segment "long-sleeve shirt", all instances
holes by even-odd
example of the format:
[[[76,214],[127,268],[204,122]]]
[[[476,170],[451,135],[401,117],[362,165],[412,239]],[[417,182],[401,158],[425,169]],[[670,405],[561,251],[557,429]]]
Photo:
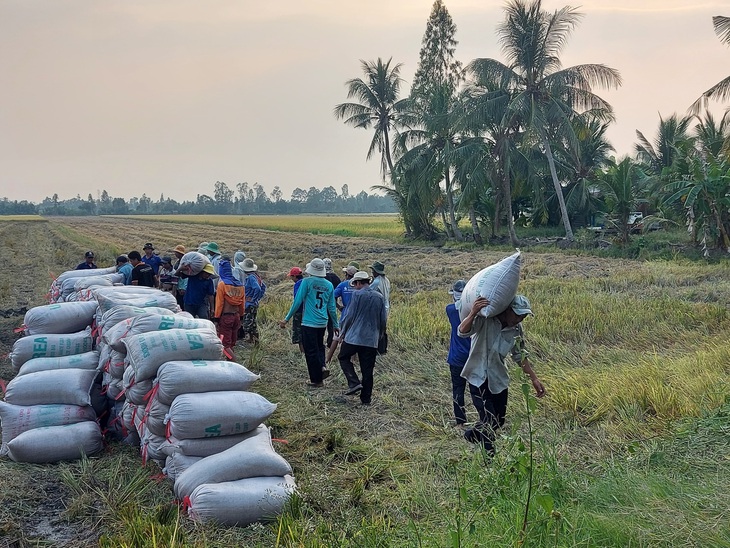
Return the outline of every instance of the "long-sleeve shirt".
[[[328,322],[328,316],[332,321],[334,329],[339,329],[339,323],[337,317],[333,293],[334,289],[331,283],[324,278],[313,276],[302,280],[290,309],[285,318],[287,322],[301,306],[304,306],[302,322],[302,326],[319,328],[326,327]]]
[[[354,291],[348,307],[348,311],[342,322],[341,336],[346,343],[350,344],[377,348],[379,339],[386,330],[387,316],[384,299],[380,293],[369,287]]]
[[[351,299],[352,293],[356,290],[350,285],[349,280],[345,280],[338,285],[334,290],[334,294],[335,300],[339,297],[342,301],[343,308],[341,312],[341,322],[344,317]]]
[[[258,306],[261,299],[264,295],[264,291],[258,274],[254,273],[248,273],[245,278],[244,285],[246,293],[246,307],[253,306]]]
[[[372,283],[370,284],[370,288],[379,292],[383,296],[385,301],[386,313],[389,313],[390,307],[390,301],[391,285],[390,281],[385,275],[379,275],[374,278]]]
[[[467,333],[462,333],[457,330],[458,336],[464,338],[471,337],[471,350],[461,374],[471,385],[480,386],[488,379],[490,393],[497,394],[509,387],[509,374],[505,361],[506,356],[510,353],[515,361],[521,364],[527,353],[524,343],[524,334],[521,323],[514,327],[503,327],[500,321],[493,317],[487,318],[478,315],[473,321],[471,330]]]

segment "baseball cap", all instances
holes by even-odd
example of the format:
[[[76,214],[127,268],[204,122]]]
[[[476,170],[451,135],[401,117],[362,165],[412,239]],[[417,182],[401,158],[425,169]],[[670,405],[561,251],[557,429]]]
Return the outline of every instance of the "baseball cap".
[[[351,276],[354,276],[357,271],[358,273],[358,268],[352,265],[348,265],[348,266],[342,269],[342,271]]]
[[[291,268],[288,274],[288,276],[298,276],[302,274],[302,272],[301,268],[295,266]]]
[[[87,251],[85,254],[85,258],[94,258],[94,253],[91,251]]]
[[[153,249],[154,250],[152,243],[147,242],[149,243],[145,243],[143,247],[143,250],[149,249]]]

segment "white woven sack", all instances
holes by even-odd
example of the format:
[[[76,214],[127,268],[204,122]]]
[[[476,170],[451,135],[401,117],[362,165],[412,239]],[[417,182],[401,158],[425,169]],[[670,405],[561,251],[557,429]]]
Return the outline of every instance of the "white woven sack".
[[[99,369],[100,355],[98,351],[92,351],[81,354],[76,354],[67,356],[30,359],[22,365],[16,376],[20,376],[41,371],[61,369],[80,369],[95,370]]]
[[[109,367],[109,363],[111,355],[111,349],[105,342],[101,341],[97,343],[96,349],[99,353],[99,357],[98,368],[103,371],[107,371]]]
[[[172,455],[167,457],[165,461],[165,466],[162,471],[169,479],[174,480],[191,465],[201,460],[204,457],[195,457],[187,456],[181,453],[175,453]]]
[[[146,410],[145,422],[147,430],[156,435],[164,437],[166,436],[166,431],[165,417],[169,412],[170,406],[161,403],[154,399],[153,399]]]
[[[116,306],[124,305],[142,308],[157,307],[167,309],[169,312],[176,313],[180,311],[176,298],[172,293],[159,291],[160,290],[151,289],[144,294],[120,293],[102,293],[96,292],[96,299],[101,312],[105,313]],[[101,289],[115,290],[117,286],[110,288],[103,288]]]
[[[126,399],[135,405],[146,405],[148,400],[148,396],[153,387],[153,379],[148,379],[137,382],[135,375],[134,368],[128,364],[124,371],[123,378],[123,386],[125,393]]]
[[[59,275],[54,282],[59,285],[69,278],[78,278],[98,276],[103,276],[116,273],[116,266],[101,268],[94,269],[74,270],[66,271]]]
[[[169,313],[168,309],[156,307],[147,307],[145,308],[126,305],[120,305],[100,315],[97,313],[97,324],[102,332],[102,337],[114,326],[124,320],[138,315],[142,315],[150,313],[165,314]]]
[[[253,373],[243,366],[234,362],[218,360],[196,360],[194,361],[168,361],[159,368],[157,374],[157,381],[156,398],[162,403],[170,405],[178,395],[190,393],[239,390],[246,391],[260,376]]]
[[[278,455],[272,446],[270,433],[267,429],[225,451],[205,458],[191,466],[176,479],[174,486],[175,496],[180,500],[191,495],[198,486],[208,483],[220,483],[254,477],[272,476],[277,477],[284,476],[292,473],[291,466],[282,456]]]
[[[166,455],[161,452],[161,447],[165,442],[165,438],[154,434],[146,428],[144,428],[140,436],[141,441],[140,442],[141,453],[144,464],[149,459],[154,460],[161,468],[165,466]]]
[[[85,277],[77,280],[75,283],[73,288],[75,292],[94,287],[109,287],[118,284],[124,284],[124,275],[120,273],[114,273],[100,276],[90,277]]]
[[[83,406],[91,404],[90,392],[97,374],[97,370],[71,369],[62,370],[46,370],[15,377],[6,386],[5,401],[11,404],[25,406],[49,404],[63,404]]]
[[[512,255],[480,271],[468,281],[461,296],[460,317],[462,321],[468,316],[476,299],[481,296],[485,297],[490,301],[489,305],[480,311],[480,315],[487,317],[493,317],[504,311],[510,304],[516,294],[520,278],[520,252],[518,251]]]
[[[95,421],[96,413],[90,406],[60,405],[55,404],[28,406],[18,406],[0,400],[0,426],[2,430],[2,447],[0,447],[0,455],[5,455],[7,451],[6,444],[13,439],[24,432],[36,428],[69,424],[85,421]]]
[[[8,456],[14,461],[40,464],[79,459],[84,455],[93,455],[103,449],[102,435],[99,425],[94,421],[82,421],[74,424],[36,428],[22,433],[8,443]]]
[[[64,334],[78,332],[91,325],[98,305],[93,302],[66,302],[34,307],[27,311],[24,318],[25,331],[27,335],[51,333],[58,334]]]
[[[104,373],[103,387],[104,393],[107,398],[115,401],[121,398],[125,391],[123,385],[123,381],[120,379],[116,379],[108,373]]]
[[[75,278],[77,279],[85,277],[102,276],[112,274],[116,272],[116,267],[109,267],[104,269],[78,270],[65,271],[52,282],[49,293],[51,303],[60,302],[64,300],[61,295],[61,291],[64,281],[68,279]]]
[[[209,438],[198,438],[180,439],[168,435],[166,444],[162,447],[162,451],[169,456],[179,453],[189,456],[206,457],[219,453],[228,449],[247,439],[257,435],[265,429],[269,430],[263,423],[255,429],[249,432],[243,434],[224,436]]]
[[[214,327],[207,329],[188,330],[184,329],[175,329],[145,333],[124,338],[123,342],[127,350],[127,360],[134,368],[137,382],[155,377],[160,366],[167,361],[184,360],[216,360],[222,357],[223,347]]]
[[[207,438],[245,433],[254,429],[267,419],[277,407],[261,395],[252,392],[236,391],[222,391],[179,395],[172,404],[166,422],[170,422],[168,431],[176,438]]]
[[[109,374],[115,379],[122,379],[125,369],[126,365],[125,361],[126,357],[126,354],[115,350],[111,350],[107,368],[106,369]]]
[[[202,484],[190,495],[188,514],[192,520],[204,522],[211,521],[224,525],[245,526],[255,522],[273,520],[282,512],[287,501],[296,489],[296,485],[292,476],[282,477],[259,477],[215,484]]]
[[[121,419],[122,417],[122,423],[127,432],[132,432],[137,433],[136,417],[138,410],[137,406],[126,400],[122,408]]]
[[[123,342],[124,338],[144,333],[174,329],[206,329],[211,331],[215,331],[215,326],[211,321],[204,319],[198,319],[168,312],[164,315],[153,313],[136,316],[118,324],[114,329],[109,331],[105,338],[110,346],[116,350],[122,351],[126,351]],[[128,322],[126,329],[120,327]]]
[[[183,254],[177,271],[184,274],[187,276],[194,276],[200,273],[210,261],[207,257],[200,253],[193,251]]]
[[[32,358],[66,356],[85,353],[93,350],[93,340],[91,334],[91,330],[87,329],[76,333],[64,334],[39,334],[31,336],[23,337],[15,342],[9,357],[10,357],[14,370],[18,371],[23,364]]]

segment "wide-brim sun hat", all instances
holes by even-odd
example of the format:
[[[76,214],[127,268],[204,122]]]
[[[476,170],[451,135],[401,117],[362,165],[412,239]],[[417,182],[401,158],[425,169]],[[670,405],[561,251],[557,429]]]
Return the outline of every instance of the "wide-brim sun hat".
[[[370,281],[370,276],[367,272],[363,271],[359,271],[354,274],[352,279],[348,281],[349,285],[354,286],[356,281]]]
[[[348,265],[348,266],[342,269],[342,271],[351,276],[355,276],[354,275],[358,270],[358,268],[352,265]]]
[[[215,271],[213,266],[211,263],[207,263],[204,267],[202,271],[212,275],[215,275]]]
[[[305,270],[306,273],[312,276],[319,277],[326,277],[326,270],[325,265],[323,260],[319,258],[314,258],[307,266]]]
[[[379,274],[384,275],[384,264],[379,261],[375,261],[370,265],[368,265],[368,268],[372,269],[374,271]]]
[[[184,255],[186,252],[186,248],[182,245],[177,245],[173,250],[173,252],[178,253],[180,253]]]
[[[215,242],[211,242],[207,244],[206,249],[208,252],[216,254],[220,254],[219,245]]]
[[[254,272],[258,270],[258,267],[251,258],[246,258],[243,262],[241,266],[242,270],[245,272]]]
[[[464,280],[457,280],[453,285],[451,289],[448,292],[449,294],[462,293],[465,287],[466,283]]]

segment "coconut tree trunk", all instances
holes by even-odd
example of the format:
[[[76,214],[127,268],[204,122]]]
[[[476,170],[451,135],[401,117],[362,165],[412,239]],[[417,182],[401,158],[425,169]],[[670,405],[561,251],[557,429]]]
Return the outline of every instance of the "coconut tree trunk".
[[[501,226],[501,208],[502,194],[501,189],[497,189],[495,193],[494,202],[494,217],[492,225],[492,235],[495,236],[499,233]]]
[[[511,244],[515,247],[519,247],[520,243],[516,235],[514,225],[514,219],[511,198],[511,186],[508,172],[504,172],[502,176],[502,191],[504,196],[506,217],[507,215],[508,228]]]
[[[474,242],[480,245],[484,244],[482,239],[477,220],[475,211],[473,205],[469,209],[469,216]]]
[[[442,217],[442,222],[444,225],[448,240],[449,239],[454,239],[452,228],[446,217],[445,209],[442,206],[440,209],[441,219]]]
[[[571,242],[574,241],[574,237],[568,215],[567,209],[563,195],[562,188],[558,179],[553,156],[549,142],[546,135],[543,132],[542,139],[550,170],[551,175],[555,189],[566,234],[566,238]]]
[[[447,167],[445,175],[447,202],[449,210],[449,219],[454,237],[458,241],[463,241],[463,236],[458,226],[455,214],[455,207],[453,198],[452,185],[449,168]]]

